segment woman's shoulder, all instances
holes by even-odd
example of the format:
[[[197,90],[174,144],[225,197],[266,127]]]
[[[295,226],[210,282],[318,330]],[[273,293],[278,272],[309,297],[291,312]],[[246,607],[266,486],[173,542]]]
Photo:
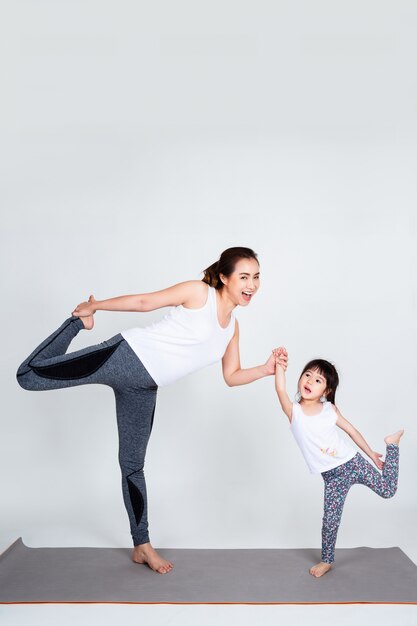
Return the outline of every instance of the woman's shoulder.
[[[208,296],[209,292],[209,285],[200,280],[191,280],[183,283],[185,289],[186,297],[185,301],[183,303],[186,308],[197,309],[203,307],[207,301]]]

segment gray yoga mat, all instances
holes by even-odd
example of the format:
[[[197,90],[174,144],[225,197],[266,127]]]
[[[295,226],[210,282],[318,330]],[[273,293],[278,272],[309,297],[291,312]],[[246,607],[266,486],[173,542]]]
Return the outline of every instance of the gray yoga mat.
[[[97,548],[27,548],[19,538],[0,558],[0,603],[212,603],[217,604],[230,603],[255,604],[278,603],[417,603],[417,566],[398,548],[374,549],[370,548],[340,549],[336,551],[337,566],[321,579],[314,579],[308,572],[309,567],[320,559],[319,549],[243,549],[225,550],[197,549],[161,549],[161,554],[175,563],[174,571],[166,575],[155,574],[146,566],[134,564],[130,559],[131,549]]]

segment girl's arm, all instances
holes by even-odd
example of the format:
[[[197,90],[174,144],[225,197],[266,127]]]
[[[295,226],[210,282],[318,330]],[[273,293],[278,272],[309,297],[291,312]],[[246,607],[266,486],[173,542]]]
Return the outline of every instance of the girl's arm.
[[[275,382],[275,387],[281,407],[291,423],[293,406],[286,390],[286,385],[285,372],[287,365],[288,354],[285,348],[279,348],[273,351],[276,359]]]
[[[228,386],[235,386],[247,384],[269,375],[273,375],[275,371],[275,358],[272,353],[265,364],[246,369],[241,369],[239,347],[239,328],[237,320],[235,322],[235,332],[230,342],[222,359],[223,378]]]
[[[382,469],[384,464],[381,460],[382,455],[372,450],[360,432],[347,420],[343,417],[339,410],[335,407],[336,412],[338,417],[337,418],[336,424],[349,435],[354,442],[375,464],[380,470]]]
[[[73,312],[74,316],[82,317],[92,315],[98,310],[113,311],[138,312],[146,312],[169,306],[177,306],[181,304],[189,308],[198,308],[203,307],[207,299],[208,286],[201,281],[195,280],[180,283],[163,290],[144,294],[130,295],[126,295],[98,301],[91,296],[89,302],[84,302],[78,305]]]

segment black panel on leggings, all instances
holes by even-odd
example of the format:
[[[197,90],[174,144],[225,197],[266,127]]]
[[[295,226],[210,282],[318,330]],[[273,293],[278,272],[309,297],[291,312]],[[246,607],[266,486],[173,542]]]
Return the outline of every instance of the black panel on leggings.
[[[101,349],[73,359],[69,359],[62,363],[46,366],[31,366],[32,370],[41,377],[53,379],[67,380],[87,377],[97,371],[109,358],[121,343],[121,341],[113,346]]]
[[[137,525],[139,525],[142,517],[144,506],[144,502],[143,497],[140,491],[134,484],[128,475],[127,480],[129,492],[130,497]]]

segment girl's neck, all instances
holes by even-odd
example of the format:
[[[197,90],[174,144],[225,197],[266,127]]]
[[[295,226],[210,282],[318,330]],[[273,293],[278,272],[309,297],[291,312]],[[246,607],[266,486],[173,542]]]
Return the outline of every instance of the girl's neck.
[[[304,412],[309,415],[316,415],[320,413],[323,407],[323,403],[317,400],[311,400],[301,399],[299,403],[302,408],[303,412]]]

